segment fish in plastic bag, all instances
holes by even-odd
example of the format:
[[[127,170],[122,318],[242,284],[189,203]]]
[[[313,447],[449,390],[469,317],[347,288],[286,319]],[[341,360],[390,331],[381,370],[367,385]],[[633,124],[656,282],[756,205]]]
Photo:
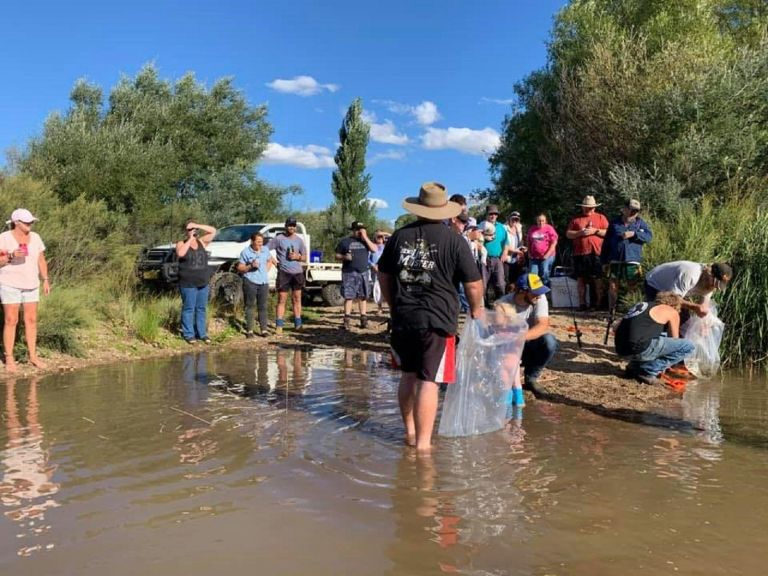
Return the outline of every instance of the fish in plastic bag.
[[[693,343],[695,347],[694,353],[689,357],[685,359],[685,365],[696,377],[705,377],[713,375],[720,367],[720,356],[719,349],[725,325],[718,317],[716,306],[712,304],[708,314],[701,318],[694,314],[681,326],[681,335]]]
[[[450,437],[482,434],[503,428],[507,420],[508,398],[512,388],[519,385],[519,366],[528,327],[526,322],[515,313],[514,307],[507,304],[486,312],[485,318],[468,320],[463,330],[457,352],[457,383],[448,386],[444,402],[438,431],[438,435]]]

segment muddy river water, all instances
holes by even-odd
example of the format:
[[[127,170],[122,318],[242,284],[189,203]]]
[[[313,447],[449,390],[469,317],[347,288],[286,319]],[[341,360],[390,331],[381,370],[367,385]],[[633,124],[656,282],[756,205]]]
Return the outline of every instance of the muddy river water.
[[[397,377],[378,352],[282,349],[259,352],[218,352],[95,368],[73,373],[0,384],[0,575],[33,575],[361,574],[418,575],[449,573],[491,575],[700,574],[704,575],[765,574],[768,561],[768,389],[765,381],[729,377],[691,387],[683,402],[683,413],[694,426],[669,427],[632,424],[591,414],[583,409],[533,401],[505,431],[464,439],[440,439],[431,458],[417,458],[400,444],[402,432],[395,394]]]

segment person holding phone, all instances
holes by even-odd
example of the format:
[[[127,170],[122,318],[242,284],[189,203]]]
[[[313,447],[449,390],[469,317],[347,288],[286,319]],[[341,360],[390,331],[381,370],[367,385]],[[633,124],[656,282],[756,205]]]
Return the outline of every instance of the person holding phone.
[[[272,257],[269,249],[264,243],[264,236],[256,231],[250,238],[251,242],[241,253],[237,268],[240,273],[244,275],[243,280],[243,290],[245,305],[246,338],[253,338],[254,307],[258,308],[260,330],[259,334],[263,337],[268,336],[267,329],[268,323],[267,306],[269,294],[269,271],[272,267],[277,265],[277,261]]]
[[[208,265],[208,256],[206,248],[215,235],[216,231],[214,227],[188,220],[184,228],[186,239],[177,242],[175,250],[179,261],[179,288],[182,300],[181,321],[182,336],[187,343],[194,344],[197,340],[207,344],[211,342],[207,332],[207,305],[209,293],[209,283],[211,271]]]

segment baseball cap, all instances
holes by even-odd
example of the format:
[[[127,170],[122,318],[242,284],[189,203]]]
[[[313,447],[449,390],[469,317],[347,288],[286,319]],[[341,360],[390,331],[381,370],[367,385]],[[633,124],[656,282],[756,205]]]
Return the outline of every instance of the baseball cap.
[[[18,208],[13,211],[10,220],[6,223],[10,224],[12,222],[18,222],[29,223],[37,221],[37,218],[33,216],[29,210],[22,208]]]
[[[537,274],[530,273],[524,274],[519,277],[516,283],[517,288],[520,290],[529,292],[535,295],[542,295],[550,292],[550,289],[543,284],[540,277]]]
[[[509,217],[510,219],[515,218],[520,219],[521,216],[519,212],[518,211],[514,211],[510,213]]]
[[[639,201],[635,199],[629,199],[626,204],[626,207],[630,209],[630,210],[639,211],[641,210],[641,205]]]
[[[469,215],[465,212],[461,212],[457,217],[457,219],[461,222],[466,224],[469,220]]]
[[[496,228],[494,224],[490,222],[486,222],[484,225],[483,230],[483,234],[489,236],[493,236],[496,232]]]
[[[297,225],[297,221],[295,217],[291,216],[286,219],[285,224],[286,228],[288,226],[295,226]]]
[[[359,221],[355,220],[357,221],[353,221],[350,225],[350,230],[355,231],[366,228],[366,226],[363,222]]]

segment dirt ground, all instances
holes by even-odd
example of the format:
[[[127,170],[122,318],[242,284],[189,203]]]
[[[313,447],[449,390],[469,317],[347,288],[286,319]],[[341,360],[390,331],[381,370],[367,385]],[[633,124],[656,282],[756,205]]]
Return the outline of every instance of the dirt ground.
[[[608,345],[602,345],[606,322],[604,313],[576,313],[582,336],[582,347],[578,347],[574,333],[572,315],[566,310],[553,310],[550,321],[560,346],[557,355],[539,381],[539,399],[578,406],[608,416],[634,421],[646,421],[648,416],[666,418],[680,404],[680,395],[666,388],[650,386],[622,378],[623,366],[613,351],[612,336]],[[369,314],[369,328],[361,329],[357,320],[351,332],[341,330],[342,308],[307,308],[305,327],[298,332],[288,325],[282,336],[271,335],[265,338],[223,337],[225,322],[217,320],[210,330],[214,342],[207,346],[214,349],[256,349],[266,347],[342,347],[382,351],[387,351],[386,326],[387,315],[374,311]],[[106,330],[84,336],[83,347],[88,352],[85,358],[77,358],[61,354],[52,354],[45,358],[46,367],[43,371],[19,362],[17,374],[10,374],[0,364],[0,381],[35,374],[71,371],[94,365],[156,357],[170,356],[206,346],[199,343],[191,346],[180,339],[159,346],[121,339]]]

